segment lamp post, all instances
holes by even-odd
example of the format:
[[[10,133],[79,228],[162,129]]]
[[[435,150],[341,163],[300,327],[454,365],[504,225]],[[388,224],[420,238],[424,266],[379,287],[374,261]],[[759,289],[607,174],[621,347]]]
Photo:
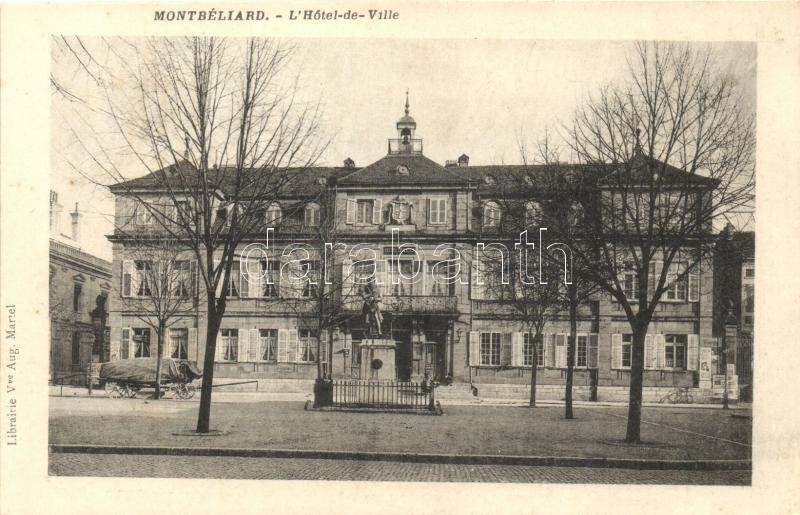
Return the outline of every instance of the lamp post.
[[[105,361],[105,350],[106,346],[105,337],[105,329],[107,317],[107,313],[105,307],[107,296],[106,294],[100,294],[96,299],[96,307],[90,313],[91,320],[94,334],[94,342],[88,365],[87,375],[88,393],[92,396],[93,355],[97,354],[99,363]]]

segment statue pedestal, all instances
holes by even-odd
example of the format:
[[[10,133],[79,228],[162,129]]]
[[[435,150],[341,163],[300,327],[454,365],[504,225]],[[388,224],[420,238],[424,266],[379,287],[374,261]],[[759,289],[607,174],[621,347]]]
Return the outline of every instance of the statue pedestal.
[[[395,359],[395,349],[396,345],[393,340],[385,339],[368,339],[361,342],[361,379],[369,380],[392,381],[396,380]]]

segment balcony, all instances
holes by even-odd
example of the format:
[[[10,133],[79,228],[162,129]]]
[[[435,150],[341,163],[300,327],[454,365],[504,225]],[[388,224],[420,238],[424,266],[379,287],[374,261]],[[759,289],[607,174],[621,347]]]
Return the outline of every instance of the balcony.
[[[422,139],[388,139],[388,154],[422,154],[423,150]]]
[[[385,296],[381,298],[382,308],[385,312],[396,314],[458,314],[458,298],[455,296],[433,295],[421,295],[419,296]],[[344,307],[345,311],[350,311],[361,312],[363,301],[361,297],[357,295],[348,295],[344,297]]]

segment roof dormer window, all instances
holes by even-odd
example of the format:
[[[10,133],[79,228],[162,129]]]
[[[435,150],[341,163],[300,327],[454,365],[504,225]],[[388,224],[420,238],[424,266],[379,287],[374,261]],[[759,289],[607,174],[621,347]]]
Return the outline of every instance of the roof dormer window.
[[[485,185],[486,184],[488,185],[492,185],[496,184],[496,181],[494,177],[490,175],[486,175],[484,178]]]

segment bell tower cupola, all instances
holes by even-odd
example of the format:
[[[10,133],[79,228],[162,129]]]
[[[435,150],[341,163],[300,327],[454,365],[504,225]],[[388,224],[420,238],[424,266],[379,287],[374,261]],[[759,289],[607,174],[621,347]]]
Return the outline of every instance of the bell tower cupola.
[[[399,119],[396,125],[397,129],[398,139],[389,139],[389,154],[422,154],[422,139],[415,139],[416,121],[410,116],[409,93],[407,89],[406,94],[404,116]]]

